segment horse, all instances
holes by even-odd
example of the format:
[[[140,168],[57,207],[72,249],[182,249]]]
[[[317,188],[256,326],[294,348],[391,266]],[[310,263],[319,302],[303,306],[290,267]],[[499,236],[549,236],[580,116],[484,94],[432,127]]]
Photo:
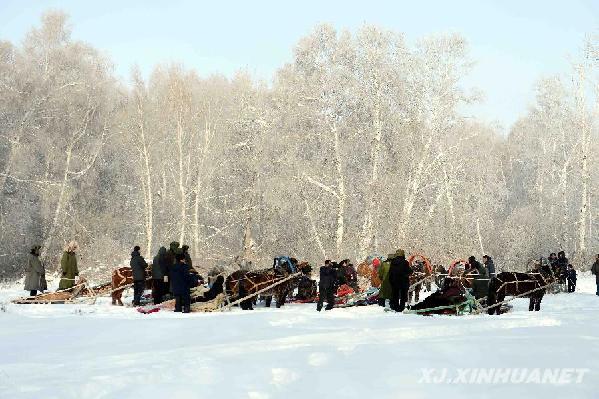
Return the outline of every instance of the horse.
[[[433,273],[430,260],[421,254],[413,254],[408,259],[409,264],[413,271],[413,272],[410,276],[410,286],[414,286],[414,290],[410,291],[409,294],[408,303],[412,302],[413,295],[416,303],[419,301],[419,295],[424,285],[427,291],[431,291],[431,282],[429,278]],[[422,281],[426,279],[428,281]]]
[[[381,259],[377,257],[371,259],[370,257],[359,264],[357,268],[358,284],[360,291],[365,291],[371,287],[380,288],[381,282],[378,276],[378,268],[381,263]]]
[[[256,293],[269,286],[294,274],[299,270],[305,270],[309,265],[305,262],[297,266],[292,263],[284,262],[279,264],[279,267],[253,271],[245,271],[239,270],[234,272],[227,277],[225,281],[225,288],[227,294],[233,301],[240,298],[250,297],[240,303],[242,310],[252,310]],[[263,296],[267,297],[267,305],[271,305],[268,297],[274,297],[276,301],[276,307],[279,308],[284,305],[287,297],[298,285],[300,278],[299,275],[263,292]]]
[[[116,305],[123,306],[122,295],[124,291],[128,285],[133,284],[133,278],[132,271],[131,267],[122,267],[117,269],[113,270],[111,278],[111,283],[112,291],[111,295],[112,301],[112,305]],[[146,276],[145,283],[145,289],[152,289],[151,268],[151,264],[145,271]],[[118,288],[123,287],[122,290]]]
[[[488,306],[488,314],[492,315],[493,313],[501,314],[499,303],[503,302],[506,296],[517,296],[522,295],[529,298],[529,311],[539,311],[542,299],[546,291],[546,287],[554,281],[553,277],[550,270],[542,269],[538,272],[521,273],[517,272],[502,272],[490,279],[488,296],[487,300]]]

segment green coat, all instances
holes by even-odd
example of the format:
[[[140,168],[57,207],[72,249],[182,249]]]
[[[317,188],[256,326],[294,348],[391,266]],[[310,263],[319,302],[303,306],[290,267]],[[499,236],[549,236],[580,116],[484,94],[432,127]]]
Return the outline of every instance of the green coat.
[[[61,259],[61,263],[62,277],[59,284],[59,290],[67,289],[72,288],[75,284],[74,278],[79,275],[77,264],[76,253],[67,252],[65,251]]]
[[[379,299],[392,299],[392,290],[391,285],[389,279],[389,275],[390,261],[388,260],[382,263],[378,269],[378,276],[381,282],[379,294]]]

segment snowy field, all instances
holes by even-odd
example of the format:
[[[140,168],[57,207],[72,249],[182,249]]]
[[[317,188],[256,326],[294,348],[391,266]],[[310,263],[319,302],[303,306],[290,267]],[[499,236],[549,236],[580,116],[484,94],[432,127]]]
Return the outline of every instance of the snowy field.
[[[106,301],[93,305],[13,305],[8,301],[25,293],[18,287],[5,287],[0,292],[0,399],[34,398],[120,398],[166,398],[170,399],[189,398],[398,398],[599,398],[599,301],[592,276],[579,279],[578,293],[545,296],[540,313],[527,312],[527,300],[515,300],[513,312],[500,316],[423,316],[387,313],[377,306],[342,309],[318,313],[313,305],[287,305],[281,309],[258,308],[251,312],[234,311],[223,313],[185,315],[166,312],[143,315],[131,308],[113,307]],[[477,369],[527,369],[526,381],[476,382]],[[535,377],[535,373],[561,373],[562,380],[542,381]]]

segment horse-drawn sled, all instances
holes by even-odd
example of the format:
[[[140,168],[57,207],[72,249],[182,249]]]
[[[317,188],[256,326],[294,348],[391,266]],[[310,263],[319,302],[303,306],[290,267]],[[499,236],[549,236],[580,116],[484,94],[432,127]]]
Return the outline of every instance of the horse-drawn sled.
[[[94,286],[91,286],[86,279],[82,278],[71,288],[52,292],[42,293],[35,296],[23,297],[10,301],[16,304],[61,304],[90,303],[94,303],[98,297],[108,295],[112,290],[112,285],[110,282]]]

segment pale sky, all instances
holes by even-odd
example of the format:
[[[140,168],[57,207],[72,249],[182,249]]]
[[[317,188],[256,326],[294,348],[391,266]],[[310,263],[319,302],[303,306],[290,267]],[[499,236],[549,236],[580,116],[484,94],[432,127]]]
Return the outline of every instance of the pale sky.
[[[20,41],[32,26],[38,24],[41,14],[47,9],[60,9],[70,14],[74,38],[85,41],[107,54],[113,61],[116,73],[124,79],[128,78],[132,65],[137,63],[146,74],[158,63],[177,61],[206,75],[217,71],[230,77],[236,70],[245,69],[257,77],[269,80],[280,66],[291,59],[293,46],[318,23],[329,23],[340,29],[347,28],[353,30],[366,23],[404,33],[409,42],[431,33],[454,32],[462,34],[470,44],[470,56],[477,63],[464,84],[476,86],[485,93],[484,104],[463,111],[467,114],[498,122],[507,128],[524,112],[534,99],[534,84],[541,77],[569,71],[569,59],[578,54],[586,33],[598,32],[599,1],[587,0],[553,1],[482,1],[439,0],[435,1],[319,1],[315,0],[279,1],[152,1],[0,0],[0,40]]]

